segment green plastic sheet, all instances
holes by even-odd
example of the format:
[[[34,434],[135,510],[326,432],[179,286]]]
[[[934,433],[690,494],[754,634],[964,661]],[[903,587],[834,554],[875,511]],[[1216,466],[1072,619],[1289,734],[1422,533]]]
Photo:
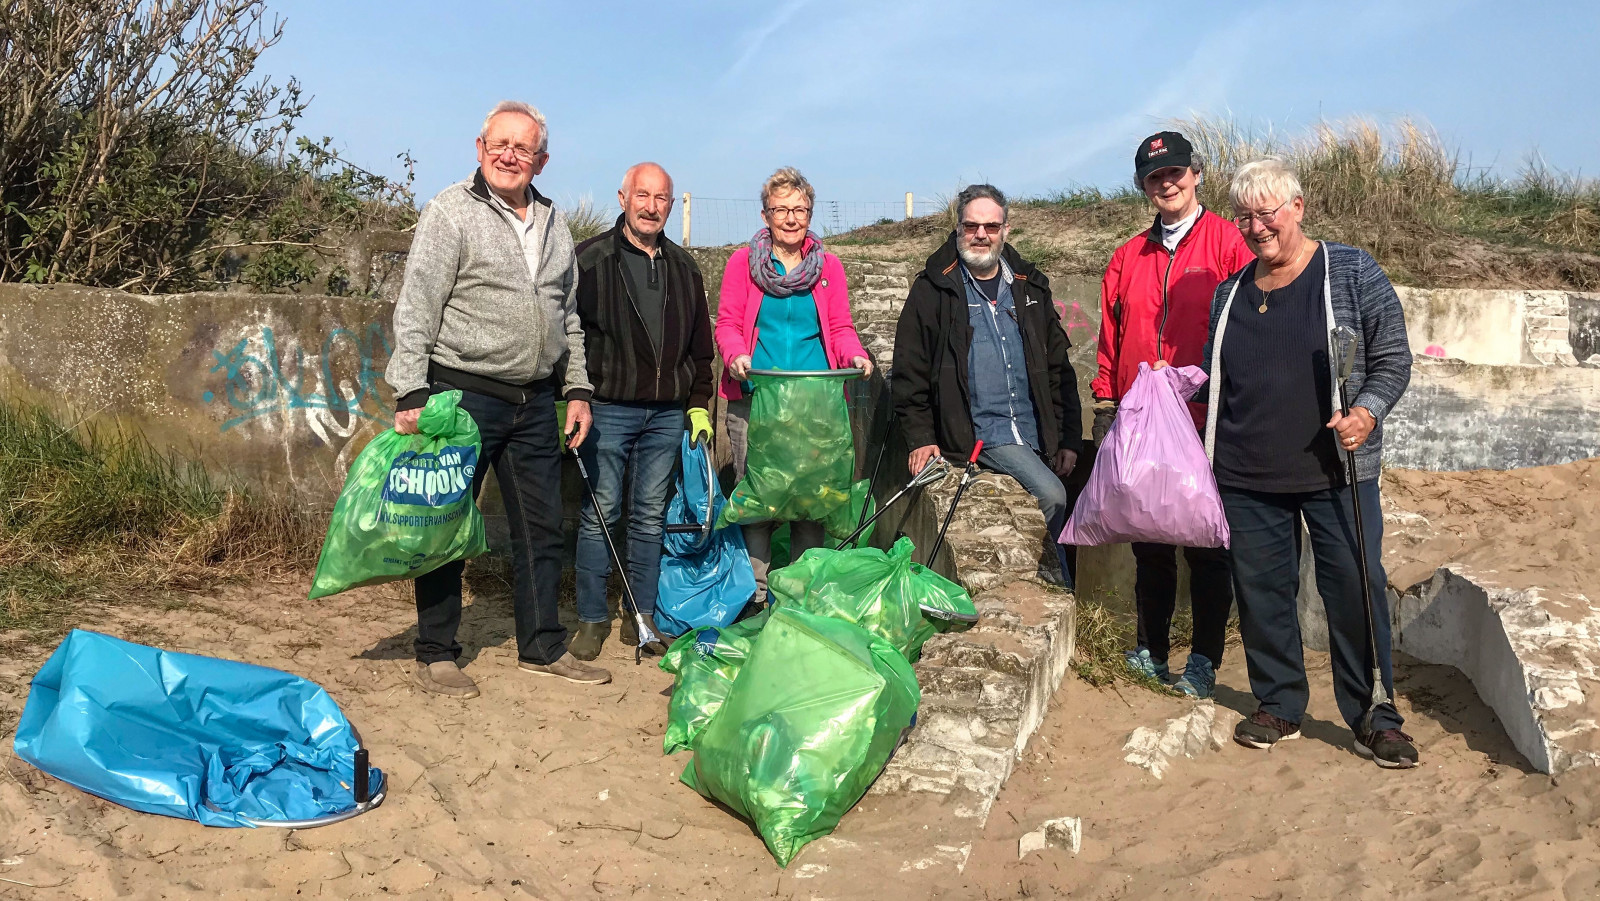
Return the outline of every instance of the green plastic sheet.
[[[721,703],[694,741],[695,756],[682,774],[682,782],[752,821],[779,864],[786,866],[806,843],[829,833],[871,785],[910,726],[921,697],[911,666],[898,650],[855,624],[789,607],[773,608]]]
[[[746,473],[731,494],[717,523],[718,528],[734,523],[820,521],[837,537],[846,536],[854,525],[849,512],[855,456],[847,403],[839,378],[818,376],[753,376]]]
[[[403,436],[389,429],[372,439],[354,461],[332,515],[309,595],[313,600],[359,586],[415,578],[449,562],[479,556],[487,551],[483,519],[471,491],[481,449],[479,430],[469,413],[459,408],[460,390],[432,394],[420,415],[417,434]]]
[[[959,630],[977,620],[977,613],[969,594],[955,583],[911,560],[915,548],[910,538],[901,537],[888,552],[873,548],[832,550],[819,548],[806,551],[797,562],[769,574],[769,591],[773,607],[791,607],[855,623],[896,648],[908,661],[918,660],[923,644],[937,632]]]

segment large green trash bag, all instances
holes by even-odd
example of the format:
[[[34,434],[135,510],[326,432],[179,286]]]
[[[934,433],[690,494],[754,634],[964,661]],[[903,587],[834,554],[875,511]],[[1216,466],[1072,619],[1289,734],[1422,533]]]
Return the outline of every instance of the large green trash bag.
[[[754,387],[751,400],[746,473],[732,492],[717,523],[718,528],[734,523],[820,521],[834,528],[847,516],[855,464],[854,448],[846,399],[839,378],[815,376],[751,376]]]
[[[670,754],[692,748],[695,740],[721,706],[766,621],[769,611],[763,610],[760,614],[725,627],[705,626],[684,634],[673,642],[659,664],[661,669],[676,676],[669,707],[663,754]]]
[[[911,560],[915,548],[910,538],[901,537],[888,552],[873,548],[807,550],[798,561],[769,574],[769,591],[773,607],[798,609],[855,623],[896,648],[909,661],[917,661],[923,644],[937,632],[964,629],[979,618],[968,592],[955,583]]]
[[[402,435],[388,429],[372,439],[356,458],[334,508],[309,595],[313,600],[355,587],[412,578],[431,571],[448,562],[475,557],[487,551],[483,519],[471,491],[481,449],[479,431],[469,412],[459,409],[460,390],[431,395],[418,420],[418,434]]]
[[[896,649],[851,623],[790,608],[773,609],[720,708],[695,742],[693,759],[682,774],[682,782],[752,821],[779,864],[785,867],[805,844],[832,831],[842,817],[871,786],[910,725],[921,697],[911,666]]]

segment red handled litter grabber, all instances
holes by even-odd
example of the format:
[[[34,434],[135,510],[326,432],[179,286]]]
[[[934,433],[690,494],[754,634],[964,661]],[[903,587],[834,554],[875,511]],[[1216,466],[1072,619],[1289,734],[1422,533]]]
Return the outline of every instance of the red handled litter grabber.
[[[926,559],[926,566],[931,569],[943,544],[950,523],[964,493],[976,476],[978,468],[978,458],[983,446],[983,441],[979,440],[974,447],[964,469],[963,474],[940,528],[936,541]]]
[[[1369,575],[1366,540],[1357,485],[1358,475],[1354,452],[1341,449],[1347,462],[1347,478],[1350,488],[1354,526],[1358,549],[1358,567],[1365,607],[1372,671],[1372,692],[1370,702],[1362,721],[1362,732],[1371,735],[1373,717],[1378,707],[1391,702],[1384,685],[1375,632],[1375,611]],[[1338,326],[1330,331],[1330,351],[1336,373],[1342,416],[1349,416],[1350,408],[1346,383],[1352,371],[1356,353],[1357,334],[1346,326]]]
[[[649,619],[640,612],[629,582],[626,568],[615,545],[594,487],[581,456],[570,444],[575,431],[567,435],[567,448],[573,455],[593,509],[600,522],[601,531],[615,568],[621,579],[625,604],[628,609],[624,613],[632,615],[637,629],[638,643],[635,652],[636,665],[641,663],[645,647],[653,642],[664,650],[665,644],[653,629]]]

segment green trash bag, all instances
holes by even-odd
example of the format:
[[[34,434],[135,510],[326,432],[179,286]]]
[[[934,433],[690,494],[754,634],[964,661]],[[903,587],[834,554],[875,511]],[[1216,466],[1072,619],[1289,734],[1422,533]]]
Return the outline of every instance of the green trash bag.
[[[937,632],[964,630],[979,618],[968,592],[955,583],[911,560],[915,548],[910,538],[901,537],[888,552],[872,548],[834,550],[818,548],[806,551],[799,561],[769,574],[769,593],[773,607],[798,609],[855,623],[896,648],[909,661],[917,661],[923,644]]]
[[[673,642],[659,664],[661,669],[677,676],[669,703],[668,722],[662,752],[667,755],[692,748],[694,741],[721,706],[766,621],[768,610],[763,610],[760,614],[722,628],[711,626],[701,627],[681,636]]]
[[[729,497],[716,525],[717,529],[734,523],[809,521],[825,522],[833,532],[847,517],[855,465],[855,454],[846,399],[839,378],[818,376],[751,376],[754,387],[751,400],[746,473]],[[848,535],[849,526],[837,535]]]
[[[483,519],[471,491],[481,448],[479,431],[469,412],[459,409],[460,390],[431,395],[418,420],[419,433],[403,436],[390,429],[373,438],[356,458],[334,508],[309,595],[312,600],[356,587],[414,578],[449,562],[474,557],[487,552]]]
[[[870,517],[876,509],[876,501],[868,497],[869,481],[864,479],[856,482],[851,490],[851,500],[848,518],[836,515],[825,525],[825,532],[831,539],[842,540],[850,535],[863,520],[862,507],[867,506],[866,517]],[[773,530],[770,543],[769,568],[776,569],[789,565],[793,560],[790,527],[788,523],[782,523]],[[872,523],[857,539],[854,546],[865,546],[869,544],[878,524]]]
[[[681,776],[682,782],[752,821],[779,864],[786,867],[804,845],[831,832],[877,777],[912,722],[921,696],[912,668],[896,649],[851,623],[790,608],[776,608],[771,613],[717,713],[694,742],[694,757]]]

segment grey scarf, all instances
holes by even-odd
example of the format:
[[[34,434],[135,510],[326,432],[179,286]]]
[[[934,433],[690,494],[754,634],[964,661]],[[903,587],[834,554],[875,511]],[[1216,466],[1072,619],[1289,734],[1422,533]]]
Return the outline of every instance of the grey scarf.
[[[813,232],[807,231],[806,248],[800,265],[782,275],[778,274],[773,256],[770,229],[764,227],[756,232],[750,243],[749,265],[752,280],[766,295],[777,298],[784,298],[811,291],[821,277],[824,259],[824,250],[821,240]]]

